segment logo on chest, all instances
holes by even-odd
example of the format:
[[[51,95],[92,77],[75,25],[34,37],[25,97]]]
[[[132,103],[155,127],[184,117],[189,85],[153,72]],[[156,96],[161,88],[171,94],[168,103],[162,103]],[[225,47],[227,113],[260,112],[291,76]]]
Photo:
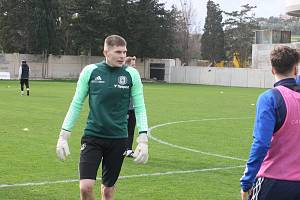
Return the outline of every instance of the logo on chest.
[[[125,84],[129,83],[128,82],[128,80],[126,76],[119,76],[118,79],[118,84],[115,84],[114,87],[117,88],[125,89],[129,89],[129,86]]]
[[[90,82],[94,83],[104,83],[106,82],[102,80],[101,76],[98,76],[94,78],[95,79]]]

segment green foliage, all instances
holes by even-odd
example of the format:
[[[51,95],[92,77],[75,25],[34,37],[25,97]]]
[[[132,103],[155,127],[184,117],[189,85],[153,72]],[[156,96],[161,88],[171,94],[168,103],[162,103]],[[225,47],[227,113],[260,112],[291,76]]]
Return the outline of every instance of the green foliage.
[[[26,28],[29,23],[30,16],[25,14],[29,5],[28,3],[18,0],[1,0],[0,7],[0,43],[5,52],[12,52],[16,49],[21,52],[25,50],[28,45],[29,35],[27,30],[26,32]],[[24,20],[23,24],[20,22]]]
[[[105,34],[108,28],[107,21],[109,21],[108,15],[109,1],[103,1],[89,0],[85,1],[77,0],[70,0],[69,3],[65,2],[63,3],[65,12],[69,14],[62,19],[62,29],[65,35],[65,47],[62,51],[66,54],[89,55],[99,55]]]
[[[209,0],[207,3],[207,16],[205,20],[204,31],[204,32],[201,39],[201,47],[202,57],[209,60],[213,63],[217,62],[221,60],[224,60],[225,56],[224,45],[224,33],[222,23],[222,12],[219,7],[219,5],[214,3],[214,2]]]
[[[141,0],[130,3],[132,13],[129,13],[128,24],[129,30],[127,30],[127,35],[129,46],[129,53],[136,55],[139,57],[147,57],[168,58],[176,56],[175,49],[176,42],[175,40],[177,13],[176,9],[166,10],[163,3],[158,3],[158,0]]]
[[[238,11],[228,12],[224,12],[228,18],[224,21],[225,29],[225,38],[226,44],[225,44],[227,52],[229,55],[228,59],[232,59],[233,53],[238,52],[242,67],[246,67],[247,63],[251,56],[252,50],[252,46],[254,39],[254,32],[258,27],[257,22],[253,13],[250,12],[257,6],[251,6],[248,4],[242,6],[242,10]]]
[[[33,43],[36,40],[36,44],[35,48],[37,52],[41,52],[45,54],[49,52],[54,53],[54,54],[58,52],[57,44],[58,44],[56,40],[57,36],[57,26],[59,22],[58,17],[59,17],[58,12],[59,14],[59,6],[57,0],[36,0],[34,1],[33,10],[33,17],[32,19],[34,23],[30,33],[35,35]]]
[[[17,0],[9,1],[5,0],[1,0],[0,9],[0,43],[6,53],[20,52],[21,53],[44,53],[51,52],[53,53],[58,51],[56,40],[56,29],[58,22],[58,2],[55,0],[47,1],[49,0],[27,0],[29,1]]]
[[[168,10],[164,9],[164,4],[158,2],[158,0],[100,0],[37,0],[0,0],[0,45],[6,54],[15,52],[24,53],[33,53],[81,55],[101,55],[103,42],[105,37],[111,34],[121,34],[128,42],[128,49],[130,54],[140,57],[177,57],[176,40],[175,36],[177,32],[178,11],[174,9]]]

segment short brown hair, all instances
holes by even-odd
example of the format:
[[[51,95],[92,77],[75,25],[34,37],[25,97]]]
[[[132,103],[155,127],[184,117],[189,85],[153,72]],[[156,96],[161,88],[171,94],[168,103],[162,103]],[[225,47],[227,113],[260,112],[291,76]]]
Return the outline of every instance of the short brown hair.
[[[104,42],[104,50],[107,50],[112,47],[117,46],[127,46],[127,44],[126,40],[122,37],[118,35],[111,35],[107,37],[106,38]]]
[[[132,60],[136,60],[136,57],[134,56],[132,57],[128,56],[130,57],[126,57],[125,62],[125,64],[129,65],[129,63],[130,65]]]
[[[278,47],[277,47],[271,52],[270,57],[272,66],[276,71],[279,75],[280,74],[284,75],[292,71],[294,65],[298,64],[299,62],[300,56],[297,50],[289,47],[287,46],[280,46]]]

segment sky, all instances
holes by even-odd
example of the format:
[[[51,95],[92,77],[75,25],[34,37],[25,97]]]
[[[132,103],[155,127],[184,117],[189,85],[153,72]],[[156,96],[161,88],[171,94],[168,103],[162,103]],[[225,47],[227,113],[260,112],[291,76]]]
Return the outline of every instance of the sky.
[[[284,0],[212,0],[216,3],[219,4],[221,10],[223,10],[228,12],[236,10],[241,10],[241,5],[244,5],[248,3],[249,5],[258,7],[254,10],[256,18],[257,17],[263,17],[278,16],[281,14],[285,14],[284,5]],[[164,3],[165,3],[166,8],[170,8],[172,5],[176,5],[177,9],[181,9],[181,6],[180,1],[185,2],[183,1],[191,2],[191,3],[193,10],[193,24],[196,25],[202,29],[204,25],[205,21],[206,13],[206,8],[207,0],[159,0],[159,2]]]

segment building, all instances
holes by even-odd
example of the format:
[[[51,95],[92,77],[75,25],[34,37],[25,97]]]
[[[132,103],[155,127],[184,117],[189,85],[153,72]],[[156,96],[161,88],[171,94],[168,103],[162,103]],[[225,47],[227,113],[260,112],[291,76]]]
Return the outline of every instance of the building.
[[[285,7],[287,15],[300,17],[300,1],[298,0],[285,0]]]

